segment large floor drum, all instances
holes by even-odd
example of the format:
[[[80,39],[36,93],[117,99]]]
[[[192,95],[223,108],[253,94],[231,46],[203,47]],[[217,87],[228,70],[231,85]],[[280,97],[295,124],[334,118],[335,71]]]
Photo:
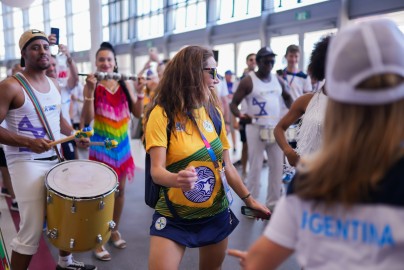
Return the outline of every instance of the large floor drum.
[[[53,245],[62,250],[74,252],[85,251],[91,250],[103,244],[109,239],[112,229],[115,225],[113,221],[113,216],[115,192],[118,186],[117,175],[113,169],[101,163],[87,160],[74,160],[61,163],[55,166],[47,173],[45,182],[47,195],[47,234],[50,241]]]

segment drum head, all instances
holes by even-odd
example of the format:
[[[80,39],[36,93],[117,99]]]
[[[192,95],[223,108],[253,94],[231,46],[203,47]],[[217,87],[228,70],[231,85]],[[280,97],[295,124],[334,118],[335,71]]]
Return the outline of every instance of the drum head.
[[[46,186],[57,193],[70,197],[79,198],[91,198],[108,193],[117,187],[117,175],[113,169],[106,165],[98,162],[86,160],[73,160],[61,163],[53,167],[46,175]]]

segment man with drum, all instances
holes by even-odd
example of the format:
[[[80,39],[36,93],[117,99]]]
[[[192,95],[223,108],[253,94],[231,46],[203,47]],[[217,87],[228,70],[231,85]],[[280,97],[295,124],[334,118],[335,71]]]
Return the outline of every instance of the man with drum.
[[[280,101],[282,96],[286,104],[291,104],[291,96],[287,91],[282,80],[278,79],[276,75],[271,73],[275,60],[275,54],[269,47],[263,47],[256,53],[256,60],[258,67],[258,72],[251,71],[240,83],[230,105],[230,109],[234,115],[248,123],[246,127],[248,150],[248,161],[250,165],[250,169],[247,178],[247,186],[253,197],[258,198],[260,187],[261,172],[263,163],[263,150],[267,151],[269,169],[268,182],[268,188],[266,198],[266,205],[272,210],[281,194],[281,185],[283,157],[283,153],[275,141],[273,135],[273,129],[281,118],[281,106]],[[238,106],[244,98],[247,104],[246,113],[241,115]]]
[[[5,151],[12,182],[20,210],[20,229],[17,235],[12,241],[11,245],[12,249],[11,266],[13,270],[24,270],[28,268],[33,254],[37,252],[42,231],[45,208],[44,176],[58,161],[56,156],[57,151],[49,145],[51,141],[47,135],[33,104],[28,95],[16,78],[10,77],[0,83],[0,123],[4,121],[6,128],[0,127],[0,143],[5,144]],[[74,130],[61,115],[61,99],[56,80],[48,78],[45,73],[49,65],[50,54],[48,37],[44,32],[36,30],[28,30],[21,35],[19,42],[21,53],[21,65],[25,66],[25,70],[19,74],[26,79],[33,90],[52,131],[55,140],[59,139],[61,134],[70,135]],[[69,252],[60,251],[57,269],[98,269],[94,266],[84,264],[74,260]],[[77,143],[88,146],[89,139],[82,139]]]

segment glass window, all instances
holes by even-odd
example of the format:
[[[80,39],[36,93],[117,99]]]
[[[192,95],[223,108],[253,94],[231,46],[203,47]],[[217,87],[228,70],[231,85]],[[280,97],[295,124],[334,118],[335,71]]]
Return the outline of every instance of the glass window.
[[[4,59],[5,57],[5,48],[4,35],[4,31],[0,31],[0,59]],[[4,29],[3,26],[3,18],[2,5],[0,2],[0,29]],[[3,77],[2,75],[1,79]]]
[[[81,11],[77,13],[73,13],[72,17],[73,27],[72,31],[73,35],[73,46],[72,51],[80,51],[89,50],[91,47],[91,35],[90,20],[90,16],[88,7],[88,1],[79,1],[82,2],[87,2],[87,5],[82,6],[87,6],[86,10],[80,10],[79,7],[74,8],[75,12],[79,10]],[[71,2],[76,2],[75,0]]]
[[[277,71],[275,70],[283,69],[286,67],[287,63],[285,58],[286,48],[290,45],[292,44],[299,45],[298,34],[293,34],[295,35],[280,36],[271,38],[270,42],[270,46],[271,48],[277,56],[275,58],[275,64],[272,71],[273,72]]]
[[[137,27],[138,39],[141,40],[153,38],[157,37],[162,36],[164,32],[163,9],[163,0],[156,0],[152,1],[137,1]]]
[[[121,54],[123,55],[118,55],[116,56],[118,67],[119,73],[124,74],[130,74],[132,73],[131,68],[131,55],[129,54]]]
[[[14,47],[14,53],[16,57],[16,58],[20,58],[21,54],[20,55],[19,43],[19,39],[21,35],[22,35],[24,31],[23,26],[23,17],[22,10],[19,8],[12,8],[13,25],[14,27],[13,32],[14,30],[14,43],[10,45]]]
[[[234,0],[217,0],[217,7],[219,12],[220,18],[218,21],[218,24],[222,24],[254,17],[261,16],[261,1],[256,1]]]
[[[108,36],[108,40],[112,43],[124,43],[128,42],[130,38],[129,27],[129,19],[131,12],[131,8],[130,4],[128,0],[121,0],[108,3],[102,5],[102,17],[103,37],[105,41]]]
[[[73,0],[71,1],[72,5],[72,13],[88,12],[89,10],[89,1],[81,1]]]
[[[175,58],[174,57],[177,53],[179,51],[171,51],[169,54],[169,59]]]
[[[172,4],[172,9],[173,9],[172,13],[174,25],[174,33],[178,33],[203,28],[206,26],[206,1],[194,0],[174,0]]]
[[[0,80],[2,80],[7,77],[7,68],[2,66],[0,66]]]
[[[278,0],[274,1],[274,12],[279,12],[283,11],[297,8],[301,7],[318,3],[327,1],[329,0],[303,0],[305,1],[299,0],[292,0],[294,1],[288,0]]]
[[[224,76],[225,71],[230,70],[234,71],[234,67],[235,59],[234,54],[235,56],[235,51],[234,44],[223,44],[221,45],[215,45],[213,49],[218,51],[218,63],[217,69],[218,67],[218,73],[223,76]]]
[[[139,56],[135,57],[135,71],[137,75],[143,68],[145,64],[149,59],[149,55],[142,55],[144,56]]]
[[[41,0],[36,0],[30,5],[29,10],[29,24],[30,24],[29,28],[32,29],[37,29],[42,31],[46,30],[44,28],[43,6]]]
[[[63,0],[53,0],[49,3],[50,27],[57,28],[59,28],[59,42],[62,44],[67,44],[67,31],[66,27],[65,10],[65,1]]]
[[[237,61],[237,66],[236,75],[237,77],[241,77],[243,73],[245,68],[247,67],[246,62],[246,58],[249,54],[254,53],[256,53],[260,48],[261,44],[260,40],[253,40],[249,41],[241,42],[239,44],[238,56]]]
[[[303,60],[304,72],[307,73],[307,68],[310,62],[310,57],[316,43],[320,41],[321,38],[329,34],[336,33],[338,29],[334,28],[333,29],[317,31],[313,32],[308,32],[304,34],[304,58]]]

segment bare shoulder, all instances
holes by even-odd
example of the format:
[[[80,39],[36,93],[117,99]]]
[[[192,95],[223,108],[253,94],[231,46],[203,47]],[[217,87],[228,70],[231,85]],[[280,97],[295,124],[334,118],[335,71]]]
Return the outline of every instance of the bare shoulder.
[[[21,86],[15,78],[11,77],[9,77],[0,82],[0,94],[2,97],[11,96],[18,94],[20,91],[21,93]]]
[[[292,105],[291,109],[295,109],[300,111],[305,112],[306,109],[310,101],[314,95],[314,93],[307,93],[297,98],[292,104]]]
[[[251,89],[252,91],[252,80],[250,76],[251,75],[247,75],[240,81],[238,86],[237,89],[238,90],[243,91],[248,93]]]

